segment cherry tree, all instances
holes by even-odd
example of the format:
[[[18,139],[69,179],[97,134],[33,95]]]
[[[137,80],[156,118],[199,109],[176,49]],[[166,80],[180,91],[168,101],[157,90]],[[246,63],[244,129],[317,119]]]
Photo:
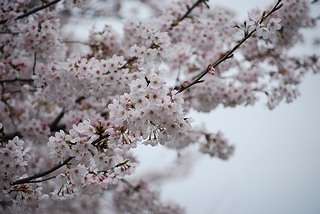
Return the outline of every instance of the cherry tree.
[[[114,213],[184,213],[184,209],[177,204],[161,202],[159,193],[152,188],[150,182],[142,177],[138,180],[130,179],[139,160],[132,152],[136,147],[162,145],[178,152],[191,145],[196,145],[201,153],[227,161],[235,150],[222,133],[203,127],[192,127],[193,119],[188,116],[189,111],[212,112],[217,106],[230,107],[253,105],[258,102],[261,96],[266,96],[266,107],[273,109],[283,102],[292,102],[299,94],[298,86],[307,73],[319,73],[320,64],[316,55],[294,56],[288,52],[299,42],[304,39],[300,29],[316,27],[316,19],[310,16],[310,3],[303,0],[287,0],[271,2],[268,8],[249,10],[247,20],[235,20],[235,14],[226,8],[209,5],[207,0],[158,1],[48,0],[36,1],[2,1],[0,15],[0,91],[1,95],[0,108],[0,211],[7,213],[98,213],[101,209]],[[80,15],[87,18],[112,17],[121,27],[116,29],[106,24],[101,30],[93,25],[86,38],[66,30],[76,23]],[[142,19],[132,15],[140,8],[150,14],[148,19]]]

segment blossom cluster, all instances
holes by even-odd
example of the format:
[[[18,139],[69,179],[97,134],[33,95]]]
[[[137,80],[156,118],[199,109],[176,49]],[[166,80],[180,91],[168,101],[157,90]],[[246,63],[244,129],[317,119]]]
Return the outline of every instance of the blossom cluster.
[[[67,135],[62,129],[60,132],[56,132],[54,138],[52,135],[49,139],[48,145],[51,152],[49,153],[50,157],[55,159],[57,163],[63,162],[66,157],[70,156],[75,158],[75,160],[85,162],[86,158],[90,157],[89,153],[89,149],[94,149],[91,148],[92,142],[99,137],[95,134],[95,130],[93,126],[91,126],[89,121],[87,120],[77,125],[73,125],[73,127]]]
[[[184,139],[191,127],[188,118],[185,118],[183,112],[183,100],[180,94],[175,94],[175,91],[169,91],[165,81],[157,72],[152,77],[143,79],[138,79],[131,82],[130,87],[130,93],[122,95],[117,99],[114,99],[112,104],[109,104],[109,106],[112,123],[116,125],[107,131],[115,142],[117,144],[132,147],[136,147],[136,143],[138,140],[143,141],[143,144],[154,146],[158,144],[171,144],[172,147],[176,147],[172,144],[177,144]]]
[[[20,14],[21,14],[28,4],[28,1],[24,1],[12,2],[9,3],[5,1],[4,1],[0,3],[0,5],[2,9],[0,13],[0,19],[2,20],[6,20],[6,22],[11,22]]]
[[[30,207],[34,206],[42,199],[47,196],[41,192],[42,188],[41,186],[34,186],[26,184],[17,185],[12,187],[12,183],[18,179],[26,176],[26,169],[28,164],[31,159],[29,153],[30,147],[24,148],[24,141],[20,139],[16,136],[13,140],[9,140],[7,144],[3,143],[1,144],[0,153],[0,178],[1,180],[0,187],[2,191],[0,193],[0,199],[4,206],[10,203],[14,205],[10,208],[12,213],[18,213],[23,212],[24,208],[30,211]]]
[[[68,134],[65,134],[62,130],[56,133],[54,137],[49,138],[48,146],[51,148],[50,157],[57,161],[58,163],[62,163],[68,159],[72,160],[72,165],[69,165],[65,171],[57,175],[57,181],[61,187],[53,191],[53,199],[69,199],[76,196],[87,195],[100,195],[104,189],[107,189],[109,184],[113,184],[117,183],[117,180],[131,174],[136,164],[132,162],[128,159],[124,160],[123,157],[118,154],[112,155],[111,148],[107,149],[104,145],[104,143],[100,144],[100,138],[103,139],[103,137],[97,135],[96,130],[90,123],[90,121],[86,120],[77,126],[75,124]]]
[[[114,202],[116,206],[117,211],[123,213],[155,213],[166,214],[175,213],[180,214],[185,212],[185,210],[177,205],[172,203],[167,203],[159,202],[159,193],[155,191],[151,191],[147,183],[141,180],[138,184],[133,187],[130,187],[123,185],[117,189],[114,193]]]
[[[25,148],[23,147],[24,143],[24,141],[20,139],[18,138],[20,137],[16,137],[12,140],[9,140],[7,144],[3,144],[1,145],[0,156],[1,182],[1,189],[6,189],[10,188],[10,183],[14,181],[20,177],[23,176],[26,171],[26,167],[31,158],[31,156],[27,153],[30,149],[29,147]]]
[[[201,152],[205,154],[209,154],[211,157],[216,156],[214,157],[219,157],[220,159],[227,160],[233,153],[235,148],[234,145],[229,145],[227,141],[223,136],[221,132],[216,133],[218,134],[206,134],[205,137],[205,143],[201,145],[200,150]]]

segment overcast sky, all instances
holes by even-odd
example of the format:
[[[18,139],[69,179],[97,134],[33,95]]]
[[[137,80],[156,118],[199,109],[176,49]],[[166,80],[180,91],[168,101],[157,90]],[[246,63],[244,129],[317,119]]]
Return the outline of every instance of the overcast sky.
[[[205,123],[209,130],[216,131],[221,130],[230,141],[236,145],[236,150],[234,156],[226,162],[206,156],[198,157],[191,174],[168,182],[162,187],[163,199],[176,202],[186,207],[188,214],[287,214],[316,214],[320,213],[320,75],[313,75],[309,74],[303,81],[300,87],[301,96],[292,104],[283,103],[273,111],[268,110],[261,102],[253,107],[241,107],[224,109],[221,107],[209,114],[192,114],[196,120],[195,124]],[[140,148],[142,166],[138,169],[138,173],[148,169],[156,162],[167,166],[174,157],[172,152],[159,147],[155,148]],[[245,18],[249,9],[254,7],[268,5],[268,0],[258,6],[257,1],[251,0],[234,1],[226,0],[223,2],[219,0],[219,5],[225,5],[236,10],[239,16]],[[296,54],[312,52],[320,54],[319,50],[312,46],[308,40],[306,44],[302,45],[295,49]],[[320,4],[314,6],[313,11],[320,11]],[[307,32],[309,39],[314,37],[316,31],[312,34]]]

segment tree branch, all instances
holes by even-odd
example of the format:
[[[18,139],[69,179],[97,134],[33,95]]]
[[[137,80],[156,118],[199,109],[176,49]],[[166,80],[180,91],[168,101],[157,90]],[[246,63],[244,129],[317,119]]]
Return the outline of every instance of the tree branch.
[[[171,28],[170,29],[175,26],[179,24],[178,23],[185,19],[192,11],[193,9],[201,3],[205,3],[205,0],[199,0],[193,4],[192,7],[189,8],[189,6],[187,12],[178,20],[175,22],[171,24]]]
[[[198,1],[194,3],[194,5],[190,8],[188,10],[179,20],[179,22],[185,19],[192,11],[197,5],[205,1],[203,0],[198,0]]]
[[[198,75],[194,77],[192,81],[188,84],[184,86],[181,86],[177,93],[180,93],[185,90],[196,84],[201,82],[203,80],[201,80],[211,69],[216,67],[224,61],[232,57],[235,50],[236,50],[248,39],[252,36],[255,31],[256,33],[256,29],[254,29],[247,35],[236,45],[229,51],[225,54],[222,57],[212,64],[208,64],[210,65],[203,71]],[[266,15],[261,18],[260,23],[260,24],[274,12],[281,8],[283,4],[279,4],[281,3],[281,0],[278,0],[278,1],[271,11]]]
[[[48,170],[34,175],[26,178],[20,179],[16,181],[11,183],[11,185],[16,185],[26,183],[30,183],[31,180],[41,177],[45,176],[55,171],[65,165],[73,159],[75,157],[70,157],[68,158],[64,161],[61,163],[60,163]]]
[[[138,184],[136,187],[130,183],[130,182],[125,179],[124,180],[123,178],[119,180],[121,181],[131,188],[132,189],[137,192],[139,192],[139,190],[140,186]]]
[[[31,181],[37,178],[43,177],[50,174],[51,173],[57,170],[63,166],[69,163],[74,157],[68,157],[66,160],[56,165],[50,169],[48,170],[34,175],[26,178],[20,179],[14,182],[11,182],[11,185],[16,185],[26,183],[35,183],[39,181]],[[110,135],[101,135],[100,137],[92,142],[92,145],[96,145],[98,142],[105,138],[109,136]],[[56,176],[52,176],[52,177],[41,180],[43,181],[54,178]]]
[[[33,75],[35,75],[36,59],[36,55],[37,53],[35,50],[34,56],[34,60],[33,67],[32,71],[33,69]]]
[[[61,41],[61,43],[72,44],[80,44],[88,46],[93,46],[91,45],[90,44],[90,43],[78,41],[74,41],[65,40]]]
[[[41,180],[33,180],[26,182],[23,183],[38,183],[46,181],[51,179],[56,178],[56,176],[52,176]]]
[[[15,21],[21,19],[22,19],[28,16],[41,10],[51,6],[52,5],[53,5],[61,1],[62,0],[55,0],[53,1],[48,3],[37,7],[29,11],[28,12],[21,15],[16,18]],[[3,20],[0,20],[0,24],[4,24],[9,20],[7,19]]]
[[[49,123],[50,131],[54,132],[55,131],[60,131],[58,130],[59,128],[58,124],[64,115],[65,111],[64,110],[64,108],[57,116],[54,121],[50,124]]]
[[[17,35],[20,33],[18,32],[14,32],[6,31],[2,31],[4,32],[0,32],[0,34],[8,34]]]
[[[13,79],[6,79],[0,80],[0,84],[5,83],[10,83],[18,81],[23,82],[32,82],[35,80],[31,79],[15,78]]]
[[[12,140],[15,136],[18,136],[20,139],[22,136],[23,135],[19,132],[17,131],[12,133],[6,134],[4,135],[3,140],[4,141]]]
[[[105,135],[100,135],[100,137],[92,142],[91,144],[94,146],[97,146],[100,141],[110,136],[107,134]]]

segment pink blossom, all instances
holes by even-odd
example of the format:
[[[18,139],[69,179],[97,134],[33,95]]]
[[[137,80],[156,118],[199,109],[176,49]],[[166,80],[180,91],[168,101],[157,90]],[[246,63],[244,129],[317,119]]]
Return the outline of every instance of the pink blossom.
[[[268,24],[267,27],[272,35],[273,34],[276,32],[276,31],[281,29],[281,25],[279,24],[281,20],[280,18],[275,18],[277,19],[271,18],[273,19],[270,19]]]
[[[1,1],[0,6],[0,86],[0,193],[1,203],[9,206],[0,206],[0,213],[48,213],[59,208],[62,213],[98,213],[103,204],[113,201],[107,207],[111,213],[184,213],[183,209],[176,205],[161,202],[159,193],[153,190],[148,183],[132,175],[139,161],[133,154],[135,148],[146,145],[155,146],[162,145],[178,152],[194,143],[203,154],[226,160],[232,156],[235,149],[221,133],[211,133],[204,128],[194,128],[189,113],[208,113],[219,107],[233,107],[255,105],[261,96],[266,96],[265,103],[269,109],[274,109],[283,101],[291,103],[300,95],[298,88],[304,76],[310,72],[319,73],[319,56],[311,54],[304,56],[291,53],[292,48],[304,38],[301,29],[315,27],[315,21],[310,14],[309,6],[305,0],[296,1],[286,0],[281,8],[279,2],[263,10],[255,8],[249,12],[247,21],[237,22],[234,11],[221,7],[206,8],[205,1],[142,1],[131,6],[130,1],[96,1],[88,0],[64,1],[60,4],[37,1]],[[131,7],[130,15],[141,5],[152,18],[141,19],[133,18],[125,20],[120,24],[125,8]],[[90,26],[92,18],[102,15],[108,18],[103,26]],[[110,200],[101,199],[104,193],[109,194]],[[31,8],[40,8],[35,13]]]

